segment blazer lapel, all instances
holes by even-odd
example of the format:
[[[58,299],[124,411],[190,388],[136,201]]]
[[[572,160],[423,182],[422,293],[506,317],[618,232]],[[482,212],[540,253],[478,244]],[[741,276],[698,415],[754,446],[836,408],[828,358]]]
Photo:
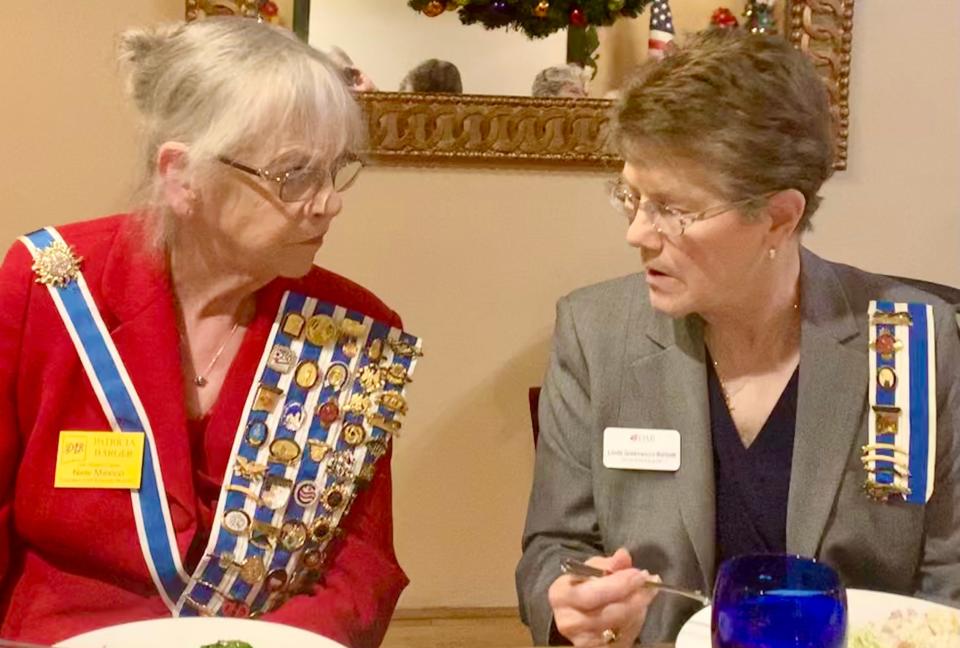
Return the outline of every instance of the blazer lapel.
[[[637,326],[656,346],[654,352],[632,361],[631,371],[636,383],[633,389],[642,420],[652,426],[679,430],[681,439],[681,464],[676,476],[682,519],[700,566],[706,588],[712,587],[716,559],[715,542],[715,489],[703,342],[701,321],[696,317],[674,320],[650,310]]]
[[[816,555],[854,444],[860,431],[867,395],[867,360],[865,339],[860,334],[857,315],[852,312],[841,285],[829,264],[804,249],[801,259],[801,292],[803,303],[798,404],[787,518],[787,551],[809,556]]]
[[[174,525],[178,532],[195,514],[195,496],[192,479],[191,453],[187,431],[181,371],[180,344],[172,293],[163,257],[146,252],[139,226],[132,216],[119,230],[105,265],[100,289],[104,304],[104,318],[118,352],[144,407],[152,429]]]

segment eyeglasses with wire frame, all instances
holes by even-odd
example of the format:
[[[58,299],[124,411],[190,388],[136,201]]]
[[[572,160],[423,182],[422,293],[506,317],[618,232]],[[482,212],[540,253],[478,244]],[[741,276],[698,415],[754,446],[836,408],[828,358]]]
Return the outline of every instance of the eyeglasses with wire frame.
[[[351,156],[341,159],[334,167],[332,171],[308,167],[298,167],[282,172],[274,172],[267,169],[252,167],[223,156],[217,157],[221,163],[269,182],[276,183],[278,196],[283,202],[296,202],[310,198],[331,183],[334,191],[341,193],[350,187],[355,181],[364,165],[360,159]]]
[[[608,182],[609,200],[614,209],[623,216],[632,224],[638,213],[642,210],[647,221],[662,235],[680,236],[694,223],[709,219],[754,202],[767,199],[778,192],[773,191],[753,196],[740,200],[712,206],[696,212],[686,212],[641,196],[633,191],[622,177]]]

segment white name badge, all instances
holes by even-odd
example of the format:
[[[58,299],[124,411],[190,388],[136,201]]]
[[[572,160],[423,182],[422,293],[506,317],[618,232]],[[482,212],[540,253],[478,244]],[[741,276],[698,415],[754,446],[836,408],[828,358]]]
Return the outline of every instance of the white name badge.
[[[633,470],[676,471],[680,468],[680,435],[678,430],[633,428],[606,428],[604,432],[603,449],[603,465],[608,468]]]

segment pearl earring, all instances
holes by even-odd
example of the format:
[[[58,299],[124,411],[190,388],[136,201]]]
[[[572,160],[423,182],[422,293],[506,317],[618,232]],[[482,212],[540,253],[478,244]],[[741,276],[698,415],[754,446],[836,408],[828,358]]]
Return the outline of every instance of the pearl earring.
[[[775,259],[777,255],[777,251],[776,248],[771,247],[768,251],[768,255],[771,260]]]

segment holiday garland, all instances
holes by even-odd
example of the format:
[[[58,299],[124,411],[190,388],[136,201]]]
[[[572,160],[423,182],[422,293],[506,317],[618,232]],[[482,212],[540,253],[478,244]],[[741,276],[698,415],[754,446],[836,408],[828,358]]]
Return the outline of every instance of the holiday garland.
[[[435,17],[446,11],[457,11],[461,22],[466,25],[481,23],[486,29],[509,28],[521,31],[531,38],[541,38],[569,27],[580,28],[612,25],[620,17],[636,18],[652,0],[407,0],[411,8],[428,16]]]

